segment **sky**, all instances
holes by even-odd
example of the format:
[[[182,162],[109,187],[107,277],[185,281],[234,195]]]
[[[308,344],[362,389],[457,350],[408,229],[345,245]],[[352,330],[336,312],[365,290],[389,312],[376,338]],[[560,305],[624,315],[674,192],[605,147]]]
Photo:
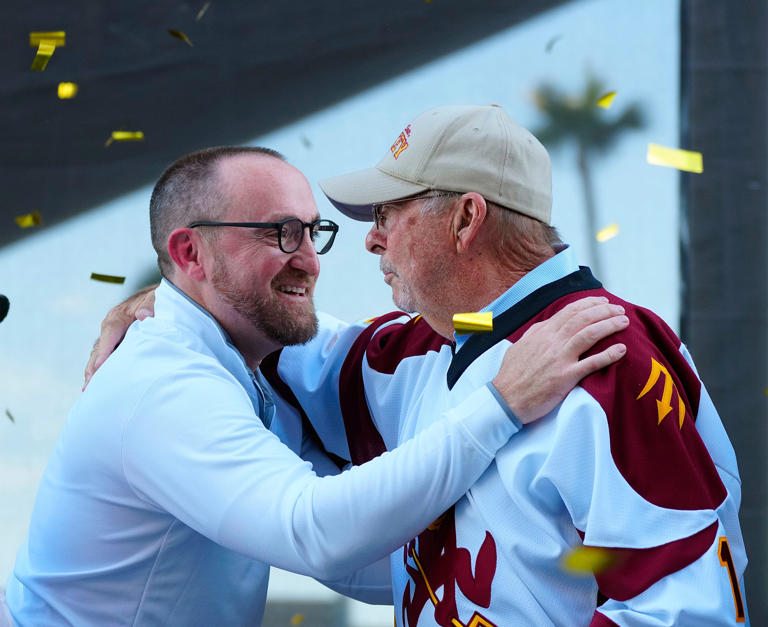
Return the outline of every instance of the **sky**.
[[[377,258],[365,252],[363,243],[368,224],[351,221],[338,213],[322,195],[317,180],[375,165],[402,130],[420,112],[442,104],[500,104],[521,124],[533,130],[543,122],[532,95],[537,85],[548,82],[577,97],[590,72],[618,94],[604,117],[612,119],[631,103],[641,104],[648,122],[644,129],[626,133],[609,153],[594,158],[592,174],[600,225],[619,224],[619,235],[599,245],[605,285],[617,295],[655,310],[676,330],[679,316],[679,201],[678,172],[645,163],[648,142],[677,147],[679,138],[679,4],[672,0],[585,0],[565,5],[261,137],[247,138],[244,143],[273,147],[308,176],[321,214],[342,225],[333,250],[321,258],[322,271],[315,295],[317,308],[349,321],[392,310],[390,290],[382,281]],[[148,204],[151,188],[142,188],[55,227],[37,230],[0,251],[0,290],[12,301],[8,317],[0,326],[0,530],[0,585],[4,582],[25,534],[37,484],[70,406],[80,393],[82,371],[102,320],[108,309],[133,292],[155,263],[149,239]],[[553,222],[584,264],[589,264],[584,214],[574,146],[553,150]],[[270,595],[289,598],[298,585],[310,595],[326,594],[279,573],[273,579]],[[391,625],[391,610],[386,610],[386,621],[371,610],[353,609],[355,625]],[[127,276],[124,286],[90,281],[91,272]],[[16,422],[2,416],[8,409]]]

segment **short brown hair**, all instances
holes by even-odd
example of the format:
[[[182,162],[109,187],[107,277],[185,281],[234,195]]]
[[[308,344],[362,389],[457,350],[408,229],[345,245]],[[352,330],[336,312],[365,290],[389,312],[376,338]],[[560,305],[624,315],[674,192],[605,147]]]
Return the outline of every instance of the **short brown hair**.
[[[222,159],[245,154],[257,154],[285,160],[281,154],[271,149],[260,147],[237,146],[233,147],[216,147],[204,149],[185,155],[169,166],[163,173],[154,188],[150,202],[150,224],[152,244],[157,254],[158,265],[163,276],[167,277],[173,273],[174,264],[168,253],[166,246],[168,237],[173,230],[195,221],[210,220],[218,217],[226,206],[227,201],[216,179],[217,165]]]

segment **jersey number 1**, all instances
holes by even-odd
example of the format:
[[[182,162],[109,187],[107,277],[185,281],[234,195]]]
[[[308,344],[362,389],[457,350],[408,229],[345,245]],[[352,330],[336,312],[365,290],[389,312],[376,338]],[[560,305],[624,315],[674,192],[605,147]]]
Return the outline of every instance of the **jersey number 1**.
[[[727,538],[723,536],[719,538],[718,554],[720,565],[727,568],[729,578],[732,590],[736,612],[736,620],[739,624],[745,622],[745,614],[744,605],[736,572]]]

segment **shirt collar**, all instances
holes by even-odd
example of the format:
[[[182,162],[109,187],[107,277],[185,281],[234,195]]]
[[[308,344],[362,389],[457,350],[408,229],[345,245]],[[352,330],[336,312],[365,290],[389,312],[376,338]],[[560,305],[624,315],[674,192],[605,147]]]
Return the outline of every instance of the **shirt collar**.
[[[155,292],[155,318],[159,321],[168,321],[174,325],[188,328],[202,343],[210,354],[240,382],[250,396],[255,408],[263,422],[269,427],[274,405],[260,378],[248,366],[243,356],[232,342],[230,337],[213,316],[199,304],[164,277]]]
[[[511,308],[520,301],[541,287],[579,270],[578,264],[570,247],[566,247],[559,252],[526,274],[495,300],[479,311],[486,312],[491,311],[496,316]],[[456,345],[457,351],[472,334],[454,334]]]

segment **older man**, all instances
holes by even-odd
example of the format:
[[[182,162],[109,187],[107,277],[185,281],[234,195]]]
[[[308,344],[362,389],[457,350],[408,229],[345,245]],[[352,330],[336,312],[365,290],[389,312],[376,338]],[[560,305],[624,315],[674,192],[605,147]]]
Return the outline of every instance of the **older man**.
[[[584,295],[603,296],[624,307],[632,324],[616,337],[627,345],[626,358],[585,378],[551,413],[501,448],[494,463],[459,502],[391,557],[397,624],[402,627],[482,627],[518,625],[730,625],[747,621],[742,574],[747,563],[738,520],[740,482],[733,449],[685,347],[665,323],[651,312],[607,293],[586,267],[581,269],[550,223],[550,159],[541,144],[497,106],[474,107],[449,106],[426,111],[405,128],[375,168],[320,182],[334,206],[351,218],[374,221],[365,241],[368,251],[381,256],[381,269],[399,308],[421,314],[413,318],[399,311],[347,329],[323,368],[311,371],[313,345],[284,349],[270,376],[291,386],[294,403],[311,416],[330,416],[331,399],[344,424],[353,461],[360,464],[433,426],[438,413],[461,404],[476,387],[493,375],[510,344]],[[474,311],[492,312],[493,331],[454,335],[453,314]],[[562,566],[564,556],[584,543],[574,561],[588,576],[577,576]],[[323,435],[342,431],[319,423]]]
[[[275,415],[272,397],[256,370],[264,357],[283,346],[307,342],[317,331],[312,295],[319,268],[317,255],[330,249],[337,229],[333,221],[320,219],[306,178],[272,151],[252,148],[218,148],[190,154],[168,168],[154,189],[150,209],[152,238],[164,279],[156,293],[156,316],[133,325],[119,349],[98,372],[72,410],[40,484],[29,532],[7,585],[7,599],[13,618],[18,625],[252,625],[261,622],[269,564],[329,580],[383,557],[421,530],[464,493],[489,465],[495,453],[520,427],[513,410],[525,421],[545,413],[558,394],[544,390],[545,403],[533,390],[536,381],[522,382],[513,358],[492,384],[481,384],[465,405],[433,418],[435,426],[392,453],[332,478],[316,475],[337,472],[309,430]],[[371,601],[391,601],[390,579],[375,568],[336,581],[333,587]],[[576,308],[587,323],[618,310],[594,301]],[[618,357],[609,350],[592,367]],[[627,322],[598,325],[606,332]],[[535,338],[528,350],[539,352]]]

